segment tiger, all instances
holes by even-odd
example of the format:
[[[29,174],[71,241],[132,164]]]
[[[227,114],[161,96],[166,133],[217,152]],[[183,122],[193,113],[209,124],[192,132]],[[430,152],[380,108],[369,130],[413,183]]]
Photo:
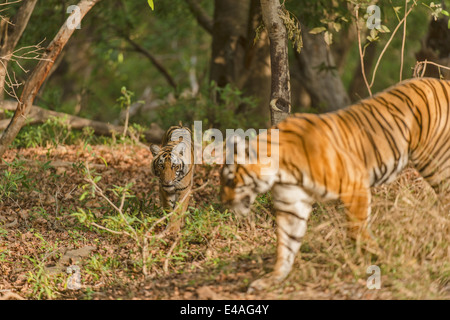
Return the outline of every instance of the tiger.
[[[164,134],[161,147],[155,144],[150,144],[150,150],[153,156],[151,164],[151,173],[159,178],[159,196],[163,208],[167,213],[172,212],[166,230],[169,233],[177,233],[181,228],[184,221],[181,216],[187,211],[192,190],[194,169],[194,151],[192,140],[192,134],[190,128],[180,125],[170,127]]]
[[[340,200],[346,212],[349,236],[363,243],[377,244],[369,231],[368,221],[371,211],[371,187],[392,182],[406,166],[410,163],[444,200],[450,197],[450,81],[431,78],[414,78],[402,82],[346,108],[324,114],[293,114],[270,129],[262,140],[252,139],[247,150],[257,150],[271,143],[276,129],[278,136],[278,169],[261,174],[267,164],[262,164],[259,157],[252,163],[239,164],[234,160],[223,165],[221,172],[221,200],[239,215],[247,215],[258,193],[271,191],[276,218],[277,252],[274,270],[250,284],[249,291],[263,290],[284,280],[290,272],[307,227],[307,221],[315,201]]]

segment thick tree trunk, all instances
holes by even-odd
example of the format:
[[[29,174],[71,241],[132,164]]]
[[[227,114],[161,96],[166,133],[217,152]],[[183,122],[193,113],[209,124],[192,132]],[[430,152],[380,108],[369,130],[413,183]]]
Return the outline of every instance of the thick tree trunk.
[[[319,112],[326,112],[336,110],[348,105],[350,101],[344,86],[339,75],[332,55],[323,38],[323,34],[309,34],[306,27],[302,26],[302,31],[303,47],[300,53],[295,51],[295,57],[298,67],[294,68],[293,77],[296,77],[309,94],[311,99],[311,106]]]
[[[10,123],[0,138],[0,156],[3,156],[4,153],[15,138],[26,121],[26,117],[31,108],[37,93],[42,84],[45,80],[56,59],[75,30],[74,28],[69,28],[67,21],[66,21],[53,40],[46,49],[46,53],[41,61],[40,60],[35,68],[32,72],[24,87],[14,115]],[[82,19],[85,15],[99,0],[81,0],[78,4],[80,11],[80,18]]]
[[[244,113],[248,115],[269,115],[267,108],[270,96],[270,54],[267,33],[262,31],[259,39],[254,43],[256,29],[261,23],[261,9],[259,0],[242,0],[238,1],[224,0],[215,0],[214,21],[212,31],[212,50],[210,76],[210,80],[215,82],[220,88],[230,84],[242,91],[245,96],[253,96],[258,100],[255,110],[249,110],[247,105],[241,104],[235,112],[239,114]],[[220,96],[214,96],[215,100],[220,101]]]
[[[264,24],[269,36],[270,44],[271,78],[271,93],[270,100],[271,124],[275,125],[282,121],[290,114],[291,108],[290,78],[288,57],[287,36],[285,25],[280,17],[281,6],[279,0],[261,0],[261,7]]]
[[[251,96],[256,98],[257,102],[255,109],[249,111],[247,105],[241,105],[236,113],[246,112],[251,115],[254,115],[267,120],[263,125],[267,126],[269,122],[270,113],[267,107],[270,100],[271,78],[270,57],[270,51],[268,35],[265,29],[261,31],[257,40],[256,37],[256,30],[260,25],[262,21],[262,14],[259,0],[251,0],[250,6],[246,40],[245,57],[243,63],[243,68],[237,84],[239,89],[243,91],[246,96]]]
[[[245,54],[245,41],[247,29],[248,17],[250,2],[249,0],[238,1],[220,0],[215,0],[214,19],[213,29],[212,52],[210,80],[215,82],[219,87],[223,87],[227,84],[232,83],[236,83],[242,69],[242,64]]]

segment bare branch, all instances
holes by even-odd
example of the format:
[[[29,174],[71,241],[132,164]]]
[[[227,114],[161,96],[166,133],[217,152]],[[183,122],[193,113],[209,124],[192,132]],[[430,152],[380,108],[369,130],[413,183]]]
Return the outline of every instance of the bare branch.
[[[141,53],[149,59],[150,61],[164,77],[168,83],[170,85],[175,89],[177,88],[176,84],[174,80],[167,70],[162,65],[149,51],[139,44],[130,38],[129,35],[122,34],[122,37],[133,47],[135,51]]]
[[[400,70],[400,74],[399,78],[401,82],[402,81],[402,77],[404,60],[404,53],[406,37],[406,28],[407,6],[408,0],[405,0],[405,12],[403,28],[403,34],[401,50],[401,55]]]
[[[17,0],[17,1],[2,3],[0,3],[0,6],[4,6],[12,4],[21,2],[22,1],[24,0]]]
[[[213,20],[208,14],[200,5],[197,0],[185,0],[191,12],[196,19],[200,26],[201,26],[210,34],[212,34],[213,26]]]
[[[24,0],[23,3],[19,9],[16,14],[12,19],[13,29],[12,27],[12,32],[8,35],[8,39],[7,43],[5,47],[6,52],[11,51],[15,48],[25,29],[28,23],[30,17],[32,13],[37,2],[37,0]]]
[[[359,24],[359,8],[360,7],[356,6],[355,11],[356,21],[355,23],[357,31],[358,46],[359,50],[361,69],[362,75],[366,86],[370,96],[372,96],[371,87],[368,83],[365,71],[364,60],[364,55],[362,50],[361,41],[361,34]]]
[[[409,10],[408,10],[403,18],[399,23],[392,33],[391,37],[390,37],[382,51],[378,59],[374,69],[373,71],[372,78],[370,85],[370,87],[372,87],[374,82],[377,70],[380,62],[384,54],[391,42],[396,33],[400,27],[406,20],[407,17],[415,6],[415,4],[413,4]]]
[[[52,67],[54,62],[75,30],[74,28],[69,28],[68,22],[65,22],[53,40],[47,48],[44,60],[40,60],[27,81],[25,85],[20,98],[14,115],[10,123],[0,138],[0,155],[1,157],[15,138],[22,127],[26,122],[26,117],[32,107],[33,102],[39,90],[46,78]],[[81,20],[93,6],[101,0],[82,0],[78,4]],[[25,3],[28,3],[36,0],[29,0]],[[67,18],[71,19],[72,17]]]
[[[7,72],[8,63],[11,57],[11,54],[14,50],[26,27],[36,4],[37,0],[24,0],[24,2],[16,13],[11,22],[7,19],[2,18],[2,27],[0,31],[0,39],[2,39],[3,44],[0,48],[0,61],[2,61],[0,68],[0,100],[3,96],[3,92],[6,78],[10,78]],[[1,4],[4,5],[20,2],[18,1]],[[15,91],[13,95],[9,91],[8,95],[15,96]],[[11,30],[7,29],[11,26]],[[11,87],[11,83],[7,86]]]
[[[413,72],[413,77],[423,77],[425,73],[427,64],[433,65],[439,68],[440,69],[450,70],[450,67],[445,66],[431,61],[426,60],[424,61],[419,61],[417,62]],[[420,72],[420,76],[419,74]]]

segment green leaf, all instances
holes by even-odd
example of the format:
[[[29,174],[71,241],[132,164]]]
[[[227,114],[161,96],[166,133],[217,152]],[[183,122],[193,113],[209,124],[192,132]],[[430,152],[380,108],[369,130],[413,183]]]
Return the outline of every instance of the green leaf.
[[[148,3],[150,7],[152,10],[153,12],[154,8],[154,4],[153,0],[148,0]]]
[[[328,31],[327,30],[324,34],[324,40],[328,46],[332,44],[332,33]]]
[[[449,16],[449,12],[445,10],[443,10],[440,12],[444,15]]]
[[[382,24],[380,29],[378,29],[379,32],[384,33],[389,33],[390,31],[390,30],[387,26],[383,25]]]
[[[317,34],[322,32],[326,30],[326,28],[324,27],[316,27],[309,31],[310,34]]]
[[[370,37],[373,38],[373,39],[377,37],[378,33],[379,32],[375,29],[371,29],[370,32]]]

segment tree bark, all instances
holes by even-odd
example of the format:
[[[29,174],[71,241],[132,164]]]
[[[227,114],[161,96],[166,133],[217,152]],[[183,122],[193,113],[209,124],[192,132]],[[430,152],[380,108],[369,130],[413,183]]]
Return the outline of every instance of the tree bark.
[[[256,37],[256,29],[260,26],[262,19],[261,5],[259,0],[251,0],[250,5],[246,41],[245,52],[242,71],[237,83],[238,88],[242,90],[246,96],[251,96],[257,99],[255,109],[249,109],[249,105],[241,104],[236,112],[237,114],[244,113],[250,116],[254,115],[267,120],[260,124],[266,127],[269,123],[270,113],[268,107],[270,99],[271,81],[270,52],[269,41],[267,31],[261,29],[258,40]]]
[[[271,91],[270,102],[271,122],[272,126],[277,124],[286,118],[290,114],[291,108],[290,78],[288,56],[287,35],[285,26],[279,15],[281,8],[279,0],[261,0],[261,6],[263,19],[270,41],[271,80]]]
[[[224,0],[215,0],[214,17],[214,22],[212,32],[213,37],[212,44],[212,54],[211,61],[210,80],[215,82],[219,87],[223,87],[230,83],[236,83],[242,71],[242,66],[245,55],[245,41],[247,34],[248,15],[250,4],[249,0],[236,1]]]
[[[24,1],[14,17],[11,19],[12,26],[9,25],[6,20],[1,20],[0,35],[0,106],[4,96],[4,89],[7,71],[7,66],[12,54],[28,23],[30,17],[34,9],[37,0],[24,0]]]
[[[0,138],[0,156],[3,156],[4,153],[15,138],[26,121],[26,117],[31,108],[37,93],[42,84],[45,80],[55,61],[58,56],[73,33],[75,29],[69,29],[67,22],[67,20],[47,48],[42,60],[40,60],[35,68],[32,72],[24,87],[14,115],[10,123]],[[101,0],[81,0],[78,4],[80,11],[80,18],[82,19],[93,6]]]
[[[41,108],[37,106],[32,106],[27,116],[28,119],[27,124],[40,124],[44,123],[49,119],[53,117],[61,119],[67,118],[67,123],[72,129],[81,130],[86,127],[91,127],[96,135],[109,136],[113,133],[117,133],[119,134],[124,131],[124,127],[103,122],[87,119],[80,117]],[[160,143],[165,132],[155,123],[150,123],[150,129],[144,132],[145,139],[149,142],[158,144]],[[16,103],[12,101],[4,101],[3,110],[15,110],[16,106]],[[0,130],[5,130],[10,122],[9,118],[5,120],[0,120]]]
[[[300,53],[295,51],[295,57],[298,66],[293,73],[293,77],[296,77],[309,94],[311,99],[311,106],[320,112],[326,112],[336,110],[348,105],[350,100],[337,70],[333,56],[325,42],[322,34],[310,34],[305,26],[301,25],[302,31],[303,47]]]
[[[215,1],[211,63],[210,74],[210,81],[214,81],[218,87],[222,88],[229,84],[243,92],[243,96],[251,96],[257,99],[255,109],[249,109],[249,105],[242,103],[235,111],[238,116],[244,114],[254,119],[269,118],[268,106],[270,97],[270,53],[267,32],[261,32],[259,39],[255,40],[255,30],[260,25],[262,17],[260,4],[259,0],[245,0],[239,1],[217,0]],[[221,100],[221,96],[217,95],[212,97],[216,102]],[[260,124],[267,127],[268,121]]]

